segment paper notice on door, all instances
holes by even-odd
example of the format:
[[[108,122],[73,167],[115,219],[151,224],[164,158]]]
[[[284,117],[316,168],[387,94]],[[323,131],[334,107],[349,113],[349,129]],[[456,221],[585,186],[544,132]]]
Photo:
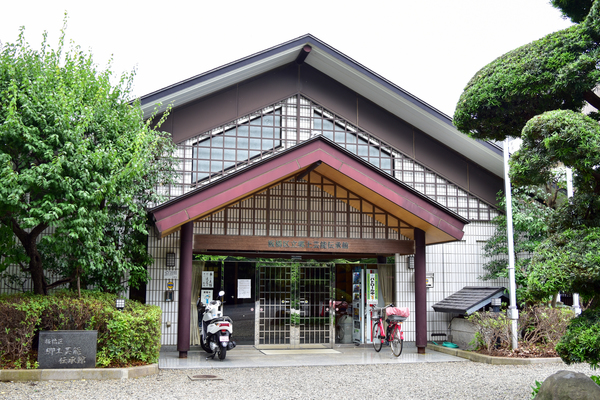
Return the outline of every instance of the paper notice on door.
[[[211,290],[201,290],[200,299],[202,303],[206,305],[207,304],[212,300],[213,291]]]
[[[237,295],[238,299],[249,298],[251,298],[251,279],[238,279],[238,293]]]
[[[203,271],[202,274],[202,287],[205,288],[213,288],[214,284],[214,271]]]

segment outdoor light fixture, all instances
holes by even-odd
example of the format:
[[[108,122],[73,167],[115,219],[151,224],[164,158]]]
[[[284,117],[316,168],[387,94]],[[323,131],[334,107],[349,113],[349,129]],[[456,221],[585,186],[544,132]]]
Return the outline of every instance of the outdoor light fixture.
[[[409,255],[407,258],[408,264],[408,268],[410,269],[414,269],[414,255]]]
[[[175,253],[171,252],[167,253],[166,254],[166,267],[175,267]]]
[[[120,311],[122,311],[124,309],[125,305],[125,299],[117,298],[116,301],[116,308]]]

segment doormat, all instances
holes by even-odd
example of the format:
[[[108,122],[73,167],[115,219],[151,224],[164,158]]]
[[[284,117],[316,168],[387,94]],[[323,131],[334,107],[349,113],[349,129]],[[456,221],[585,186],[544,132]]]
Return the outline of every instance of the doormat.
[[[296,349],[294,350],[260,350],[262,354],[269,355],[294,355],[299,354],[297,355],[314,354],[337,354],[341,352],[331,349]]]

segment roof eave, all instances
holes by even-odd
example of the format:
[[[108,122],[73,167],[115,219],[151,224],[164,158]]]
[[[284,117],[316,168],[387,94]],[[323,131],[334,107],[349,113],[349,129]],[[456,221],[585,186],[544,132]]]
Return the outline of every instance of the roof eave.
[[[313,48],[305,62],[400,118],[500,177],[503,177],[503,162],[502,153],[498,147],[486,142],[474,140],[457,130],[453,125],[450,117],[414,96],[311,35],[307,34],[279,45],[143,96],[140,99],[145,118],[150,117],[153,112],[163,112],[170,105],[176,107],[220,90],[294,61],[299,51],[307,44]]]

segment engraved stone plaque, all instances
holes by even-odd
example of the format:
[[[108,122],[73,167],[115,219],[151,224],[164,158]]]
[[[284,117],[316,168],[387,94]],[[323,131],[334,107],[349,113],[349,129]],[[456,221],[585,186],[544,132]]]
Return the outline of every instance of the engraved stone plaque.
[[[39,336],[38,357],[39,368],[44,369],[85,368],[94,368],[96,361],[97,339],[98,331],[80,330],[65,330],[61,331],[41,331]]]

